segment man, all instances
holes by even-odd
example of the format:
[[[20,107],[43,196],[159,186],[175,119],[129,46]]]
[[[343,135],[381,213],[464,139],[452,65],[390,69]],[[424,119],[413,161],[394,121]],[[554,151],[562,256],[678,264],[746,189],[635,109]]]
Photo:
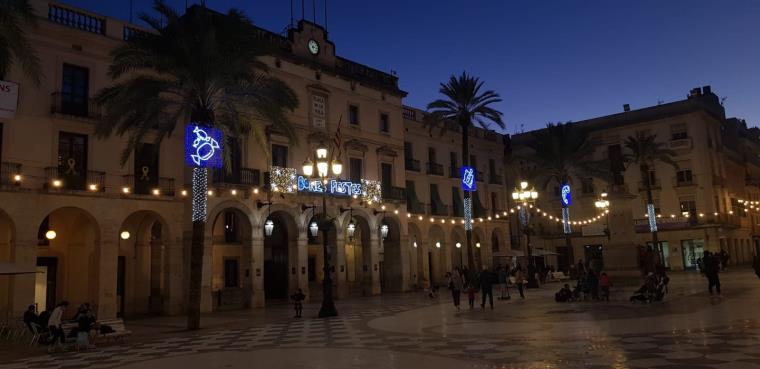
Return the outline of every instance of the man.
[[[500,267],[498,277],[498,281],[501,288],[499,300],[507,300],[511,298],[508,288],[509,276],[507,270],[508,267]]]
[[[714,255],[708,251],[705,251],[703,259],[704,269],[704,273],[708,280],[708,290],[711,296],[713,293],[713,289],[714,287],[718,295],[721,295],[721,289],[719,277],[720,265],[719,255]]]
[[[23,321],[24,323],[32,333],[36,333],[34,327],[33,329],[33,324],[38,325],[39,318],[36,312],[36,305],[29,305],[27,310],[23,316]]]
[[[480,284],[482,295],[481,304],[481,308],[485,310],[486,296],[487,294],[489,298],[489,302],[491,310],[493,310],[493,293],[492,291],[493,285],[496,281],[496,276],[484,264],[483,271],[480,276]]]
[[[48,351],[53,353],[57,347],[60,346],[64,350],[63,344],[65,343],[65,335],[62,328],[62,318],[69,304],[69,301],[63,301],[58,304],[52,312],[48,321],[48,327],[51,335],[51,339]]]

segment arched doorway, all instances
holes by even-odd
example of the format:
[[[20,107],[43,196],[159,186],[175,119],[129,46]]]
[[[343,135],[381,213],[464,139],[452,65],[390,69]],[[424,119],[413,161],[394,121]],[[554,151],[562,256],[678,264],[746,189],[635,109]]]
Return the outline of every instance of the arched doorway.
[[[428,273],[429,273],[431,283],[439,285],[443,283],[445,276],[445,274],[449,269],[446,264],[445,253],[445,246],[446,240],[444,230],[438,225],[432,225],[429,230],[428,235],[428,255],[427,255],[429,267]]]
[[[238,208],[234,207],[229,207],[220,211],[213,221],[212,230],[212,306],[214,310],[224,310],[244,308],[250,306],[252,288],[250,281],[252,251],[251,247],[252,237],[252,227],[248,215]]]
[[[119,250],[117,266],[117,303],[116,308],[117,316],[132,316],[142,314],[161,314],[164,310],[164,300],[167,296],[166,291],[167,286],[164,273],[165,251],[169,239],[169,230],[166,221],[158,213],[143,210],[130,214],[124,221],[119,229]]]
[[[402,251],[400,241],[400,227],[398,221],[392,217],[384,217],[380,223],[381,238],[382,236],[383,227],[386,226],[388,231],[387,236],[382,242],[381,266],[380,270],[381,286],[381,292],[401,292],[403,288],[403,276],[404,270],[402,262]]]
[[[363,217],[353,212],[345,223],[344,236],[345,243],[346,281],[348,288],[349,296],[368,296],[372,294],[372,273],[371,250],[371,238],[369,222]],[[350,229],[353,223],[353,235],[350,235]]]
[[[265,299],[270,300],[286,300],[293,289],[297,288],[296,271],[292,265],[297,265],[297,247],[298,229],[292,215],[284,210],[279,210],[271,213],[267,219],[272,221],[273,226],[272,235],[264,237],[264,281]]]
[[[12,219],[2,210],[0,210],[0,262],[13,262],[14,225]],[[9,275],[0,275],[0,316],[4,317],[10,315],[13,311],[12,283],[14,277]]]
[[[450,240],[452,244],[450,248],[451,254],[451,259],[452,267],[457,267],[461,268],[466,266],[465,259],[464,255],[466,246],[465,237],[463,229],[459,228],[452,229]]]
[[[37,272],[35,276],[35,303],[40,311],[52,309],[59,301],[66,300],[74,307],[86,302],[92,304],[97,312],[100,301],[98,299],[100,277],[99,273],[100,257],[100,229],[94,217],[83,209],[72,207],[64,207],[53,211],[41,221],[38,230],[37,255]],[[72,316],[76,309],[71,309]]]
[[[424,282],[426,279],[424,271],[424,262],[423,247],[420,247],[420,242],[422,242],[420,229],[416,224],[409,222],[407,225],[408,229],[409,241],[407,248],[409,254],[410,266],[410,279],[415,288],[422,288],[426,287]]]

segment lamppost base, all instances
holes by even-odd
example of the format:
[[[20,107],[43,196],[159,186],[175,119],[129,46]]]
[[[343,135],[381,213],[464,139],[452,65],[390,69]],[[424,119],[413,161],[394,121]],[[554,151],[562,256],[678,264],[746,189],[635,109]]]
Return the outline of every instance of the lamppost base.
[[[337,310],[333,301],[323,301],[320,309],[318,315],[319,318],[325,318],[338,316],[338,314]]]

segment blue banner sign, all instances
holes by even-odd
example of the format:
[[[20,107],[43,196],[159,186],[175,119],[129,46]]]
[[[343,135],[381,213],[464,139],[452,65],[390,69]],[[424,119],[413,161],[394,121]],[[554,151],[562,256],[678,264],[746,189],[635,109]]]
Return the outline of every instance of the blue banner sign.
[[[560,193],[561,201],[563,207],[567,207],[571,205],[572,201],[571,194],[571,188],[569,184],[563,184],[561,187]]]
[[[474,168],[469,166],[464,166],[460,168],[460,176],[463,190],[469,192],[476,191],[476,172]]]
[[[222,149],[220,144],[223,136],[220,130],[208,127],[204,127],[194,124],[187,124],[185,134],[185,164],[192,167],[211,168],[221,168],[223,164]]]
[[[325,193],[342,196],[362,196],[362,184],[348,181],[334,180],[329,180],[327,184],[322,183],[322,181],[318,179],[314,180],[310,180],[303,176],[298,176],[297,181],[298,192],[305,191],[315,193]]]

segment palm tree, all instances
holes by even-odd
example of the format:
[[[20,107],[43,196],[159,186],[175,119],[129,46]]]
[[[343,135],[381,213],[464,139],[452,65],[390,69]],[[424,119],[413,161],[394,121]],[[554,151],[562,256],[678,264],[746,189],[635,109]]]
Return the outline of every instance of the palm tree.
[[[649,134],[641,131],[637,131],[635,136],[630,136],[624,140],[624,146],[631,152],[624,155],[624,161],[629,164],[633,164],[638,166],[647,197],[647,212],[650,217],[656,216],[653,211],[649,211],[649,209],[654,209],[652,190],[653,184],[650,177],[650,171],[654,169],[656,162],[663,162],[677,169],[677,164],[673,158],[677,153],[665,147],[664,143],[656,141],[656,134]],[[655,226],[652,230],[652,244],[655,249],[659,246],[658,233]]]
[[[491,90],[481,91],[484,82],[479,79],[464,72],[459,76],[452,75],[447,83],[441,83],[439,91],[446,98],[433,101],[426,107],[431,113],[428,118],[428,124],[441,127],[441,134],[445,133],[447,127],[446,122],[453,122],[460,128],[462,136],[462,166],[469,166],[469,136],[470,128],[476,125],[487,130],[492,122],[502,129],[506,126],[502,120],[502,113],[491,106],[502,101],[499,95]],[[472,245],[472,229],[469,225],[466,230],[466,238],[468,258],[468,266],[471,271],[475,272],[474,255]],[[464,190],[465,204],[470,203],[471,193]]]
[[[104,109],[104,116],[95,133],[103,137],[113,135],[128,135],[128,143],[121,157],[122,166],[149,132],[157,144],[187,122],[220,129],[228,139],[236,139],[251,134],[267,153],[264,130],[269,125],[295,140],[292,126],[286,114],[299,104],[295,93],[281,81],[268,75],[266,65],[258,59],[270,49],[257,38],[249,20],[239,10],[230,10],[225,16],[197,5],[181,16],[162,1],[157,0],[153,6],[160,18],[141,13],[140,18],[152,28],[151,32],[140,33],[112,51],[113,61],[108,73],[115,83],[99,92],[96,99]],[[188,315],[188,329],[198,329],[200,325],[201,284],[206,197],[206,168],[193,168],[193,218]],[[229,162],[229,152],[225,152],[225,162]]]
[[[533,178],[537,183],[540,189],[545,190],[554,184],[559,185],[572,183],[572,178],[593,177],[605,179],[610,175],[606,167],[598,162],[594,162],[591,157],[597,145],[587,137],[586,133],[571,123],[548,123],[545,129],[532,133],[532,140],[527,143],[533,154],[525,159],[534,163],[537,169],[533,174]],[[570,233],[565,233],[565,240],[568,250],[572,249],[571,237]],[[567,211],[567,205],[562,204],[563,212]],[[530,266],[533,260],[529,260]]]
[[[32,79],[36,85],[40,85],[41,71],[39,60],[28,40],[24,27],[26,26],[37,27],[37,18],[33,7],[28,0],[2,0],[0,3],[0,80],[4,80],[9,73],[14,63],[20,65],[26,75]]]

